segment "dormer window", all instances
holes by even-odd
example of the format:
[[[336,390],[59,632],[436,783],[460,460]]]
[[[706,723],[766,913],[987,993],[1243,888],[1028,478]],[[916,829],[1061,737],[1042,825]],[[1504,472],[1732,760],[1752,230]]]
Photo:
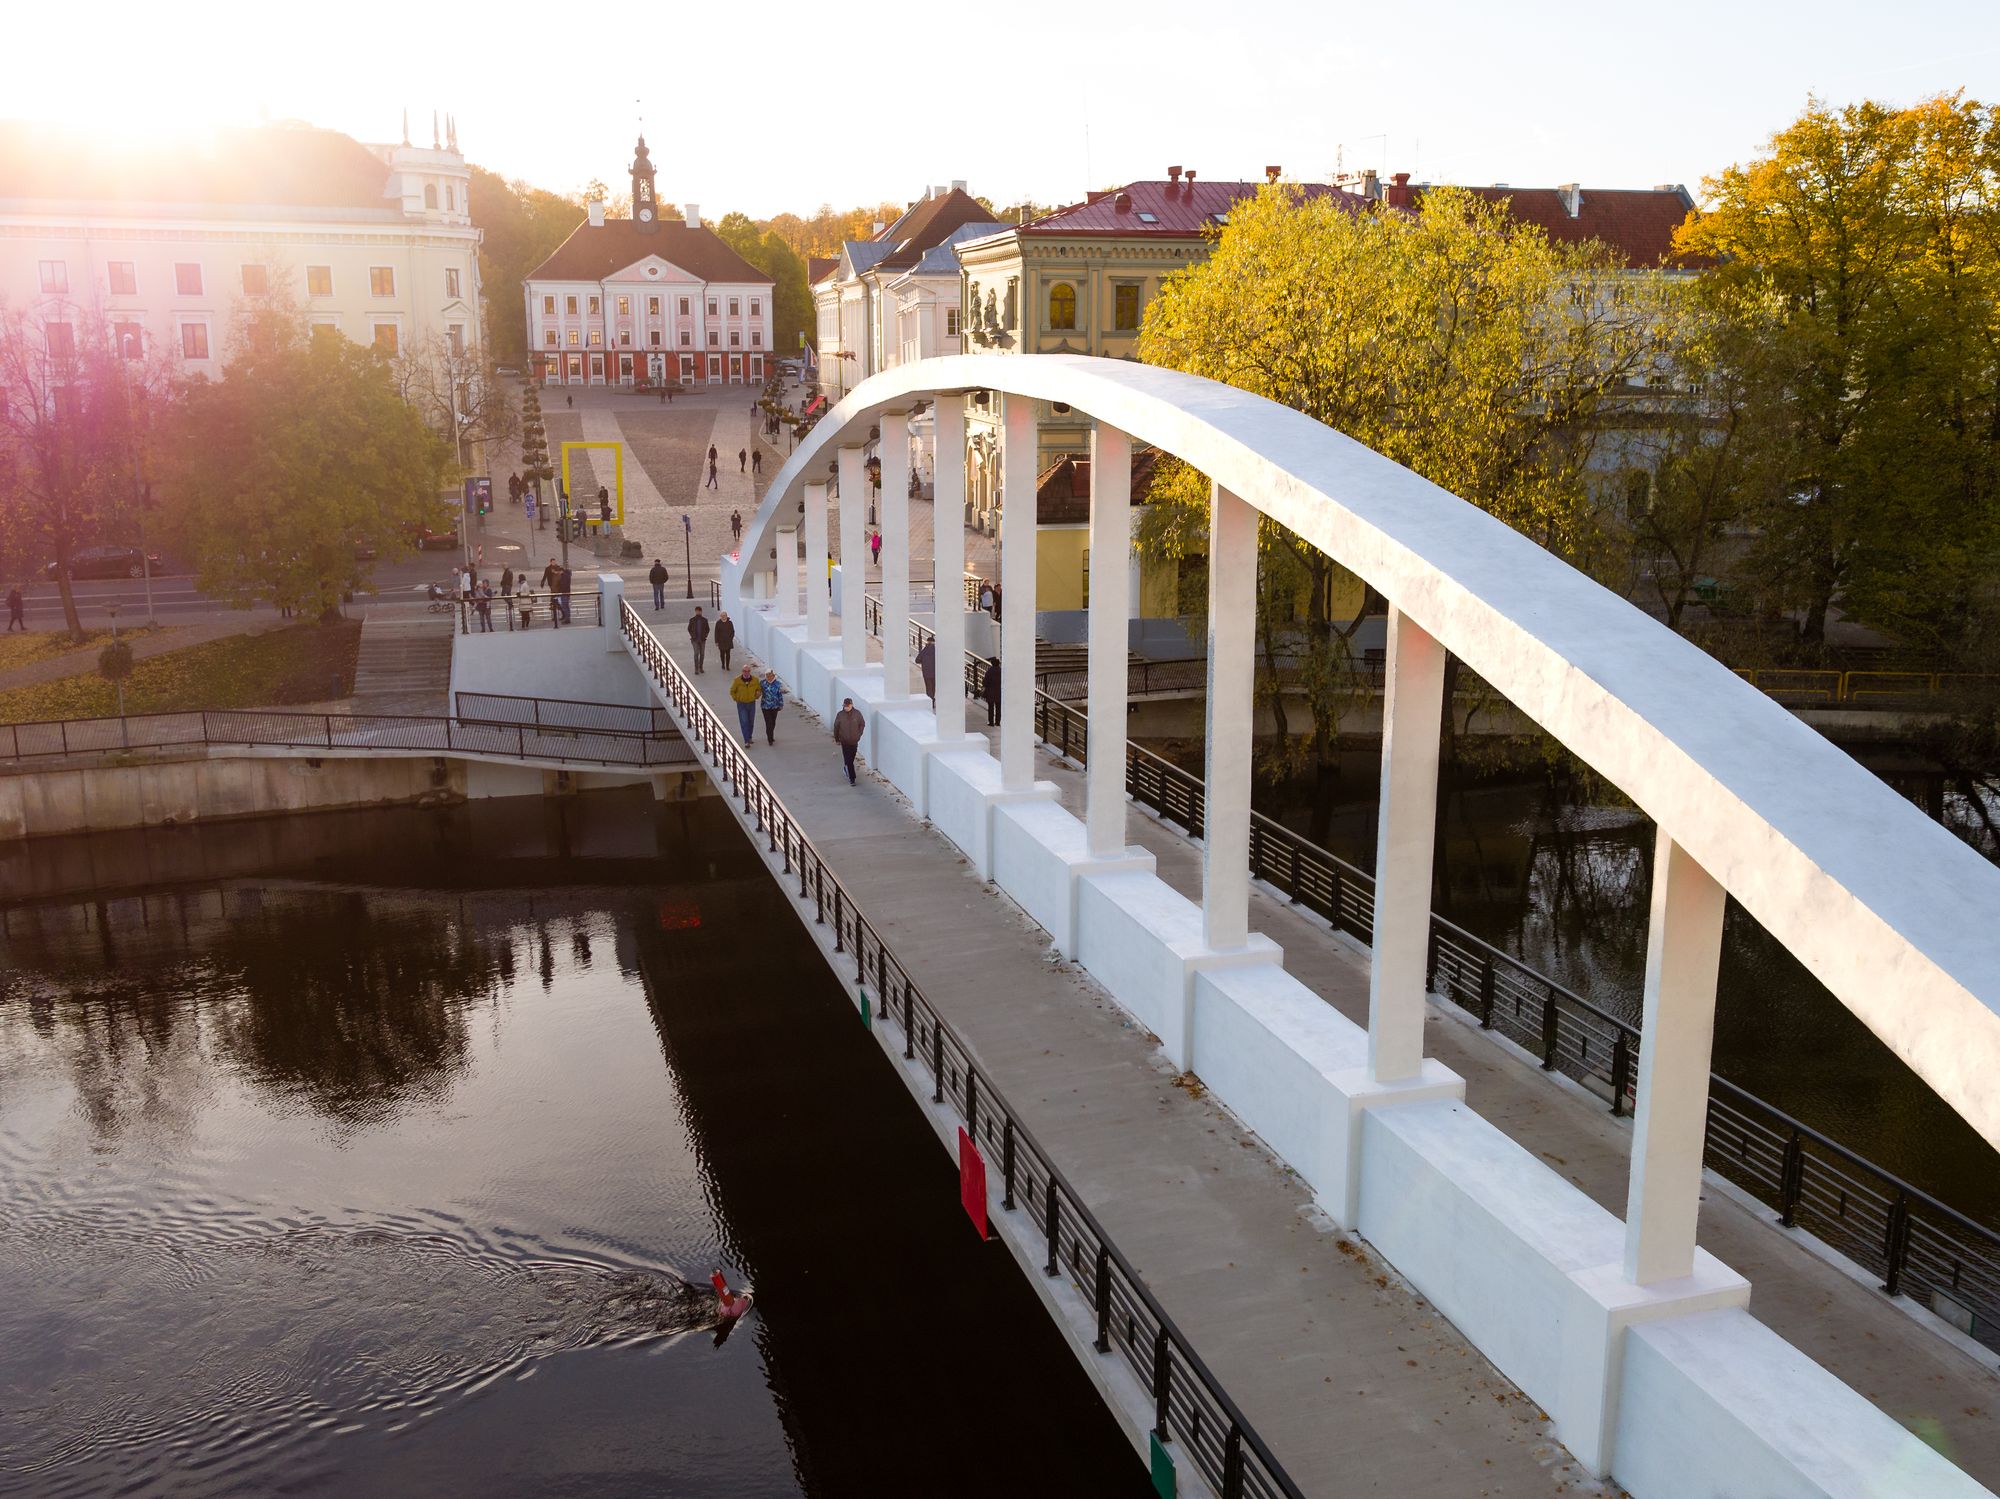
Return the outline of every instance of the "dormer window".
[[[1156,224],[1158,221],[1156,214],[1144,211],[1140,211],[1137,215],[1140,222],[1150,224]]]

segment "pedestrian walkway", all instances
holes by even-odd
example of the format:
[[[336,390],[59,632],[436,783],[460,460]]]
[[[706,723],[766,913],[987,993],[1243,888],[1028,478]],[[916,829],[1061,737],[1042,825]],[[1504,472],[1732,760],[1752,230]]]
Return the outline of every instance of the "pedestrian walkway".
[[[752,749],[755,761],[923,992],[965,1040],[1305,1492],[1447,1496],[1610,1492],[1585,1477],[1552,1436],[1545,1417],[1360,1241],[1334,1230],[1300,1184],[1227,1114],[1171,1072],[1154,1045],[1082,972],[1053,958],[1043,933],[983,883],[943,836],[919,830],[902,798],[872,775],[850,789],[827,724],[795,705],[780,717],[776,746]],[[735,721],[721,672],[694,679],[727,723]],[[684,667],[690,664],[685,632],[668,621],[656,633]]]

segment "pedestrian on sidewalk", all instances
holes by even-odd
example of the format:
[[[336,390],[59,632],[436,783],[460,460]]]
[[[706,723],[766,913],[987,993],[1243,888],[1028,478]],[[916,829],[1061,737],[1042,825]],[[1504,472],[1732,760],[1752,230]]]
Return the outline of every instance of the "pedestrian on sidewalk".
[[[504,567],[500,582],[500,595],[504,598],[511,598],[514,589],[515,578],[511,565]]]
[[[22,590],[18,585],[10,587],[6,597],[8,616],[7,632],[12,632],[18,629],[25,633],[24,612],[25,602]]]
[[[718,652],[720,664],[726,671],[730,665],[730,657],[735,642],[736,628],[725,610],[719,614],[713,630],[713,640]]]
[[[987,706],[989,727],[999,725],[1001,721],[1001,665],[997,658],[987,666],[982,683],[981,695]]]
[[[711,489],[719,489],[718,471],[715,459],[710,459],[705,487]]]
[[[494,592],[490,581],[483,581],[479,586],[477,592],[477,611],[480,631],[490,634],[493,630],[491,609]]]
[[[737,707],[740,730],[745,748],[753,745],[756,707],[761,695],[761,685],[754,676],[752,667],[747,662],[738,675],[731,680],[728,694]]]
[[[934,639],[927,639],[915,658],[922,677],[926,694],[930,699],[934,712],[936,707],[935,662],[936,653]]]
[[[569,409],[573,409],[574,403],[573,394],[566,394],[566,405]]]
[[[710,623],[703,615],[701,606],[697,605],[686,628],[691,642],[695,674],[703,674],[706,647],[710,634]]]
[[[852,697],[843,698],[842,710],[833,718],[832,733],[841,750],[844,769],[851,786],[857,783],[855,763],[858,746],[866,728],[865,716],[854,706]]]
[[[611,524],[612,512],[610,492],[607,487],[600,485],[598,496],[601,526],[607,527]]]
[[[730,519],[733,542],[740,543],[743,526],[740,510],[733,510]]]
[[[747,473],[748,459],[748,453],[747,449],[739,449],[739,474]]]
[[[751,458],[753,475],[760,477],[762,463],[761,448],[752,451]]]
[[[560,611],[562,624],[569,624],[573,622],[571,608],[572,571],[566,564],[558,567],[556,604]]]
[[[993,587],[989,581],[982,579],[978,592],[978,607],[981,612],[985,612],[991,615],[993,608]]]
[[[881,533],[878,529],[870,534],[869,543],[873,561],[879,568],[883,541]]]
[[[994,583],[993,588],[992,605],[991,612],[993,620],[997,624],[1002,621],[1003,599],[1003,591],[1001,583]]]
[[[653,606],[656,612],[664,609],[665,595],[664,591],[670,575],[668,570],[660,559],[656,557],[648,576],[653,591]]]
[[[767,745],[775,745],[775,725],[779,712],[784,708],[785,690],[774,669],[767,668],[760,686],[759,701],[763,716]]]
[[[712,442],[707,453],[708,462],[712,468],[717,464],[719,456],[718,450]]]

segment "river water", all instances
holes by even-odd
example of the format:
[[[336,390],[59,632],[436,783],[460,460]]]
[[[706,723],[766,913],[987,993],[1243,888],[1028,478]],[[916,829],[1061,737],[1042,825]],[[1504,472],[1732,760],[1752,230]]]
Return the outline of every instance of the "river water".
[[[846,1495],[1148,1492],[1143,1471],[1003,1247],[977,1243],[958,1206],[954,1168],[735,826],[717,805],[661,806],[643,794],[310,817],[15,846],[0,868],[0,1232],[0,1495]],[[754,1289],[755,1309],[720,1344],[710,1273]]]

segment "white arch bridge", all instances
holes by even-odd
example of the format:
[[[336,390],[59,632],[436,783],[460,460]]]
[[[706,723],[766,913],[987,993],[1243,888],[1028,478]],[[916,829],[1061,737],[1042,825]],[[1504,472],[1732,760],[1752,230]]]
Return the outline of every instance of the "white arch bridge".
[[[2000,873],[1824,739],[1691,645],[1488,515],[1312,419],[1235,389],[1171,371],[1074,356],[960,356],[905,365],[866,381],[822,420],[777,476],[724,575],[725,605],[742,619],[746,643],[823,715],[851,696],[870,714],[866,756],[936,825],[1297,1172],[1341,1226],[1357,1230],[1549,1413],[1578,1459],[1640,1496],[1986,1492],[1747,1315],[1748,1283],[1695,1245],[1716,979],[1725,895],[1738,902],[1991,1143],[2000,1132]],[[1627,1211],[1622,1225],[1464,1106],[1462,1080],[1422,1053],[1443,661],[1448,650],[1631,798],[1659,827]],[[1376,901],[1366,1030],[1347,1021],[1284,971],[1281,952],[1248,928],[1254,590],[1258,515],[1278,521],[1374,586],[1390,605]],[[1123,779],[1131,450],[1135,440],[1182,458],[1211,478],[1205,836],[1199,905],[1169,891],[1127,836]],[[906,420],[918,402],[936,402],[935,579],[961,576],[965,402],[976,390],[1004,403],[1001,547],[1003,706],[998,755],[911,689]],[[1036,412],[1053,402],[1093,417],[1087,813],[1073,818],[1034,773],[1034,660]],[[844,496],[864,495],[863,440],[880,425],[881,659],[869,660],[861,568],[843,569],[839,634],[825,590],[830,464]],[[939,677],[952,681],[964,650],[964,614],[946,606],[935,619]],[[863,555],[863,506],[840,504],[840,556]]]

